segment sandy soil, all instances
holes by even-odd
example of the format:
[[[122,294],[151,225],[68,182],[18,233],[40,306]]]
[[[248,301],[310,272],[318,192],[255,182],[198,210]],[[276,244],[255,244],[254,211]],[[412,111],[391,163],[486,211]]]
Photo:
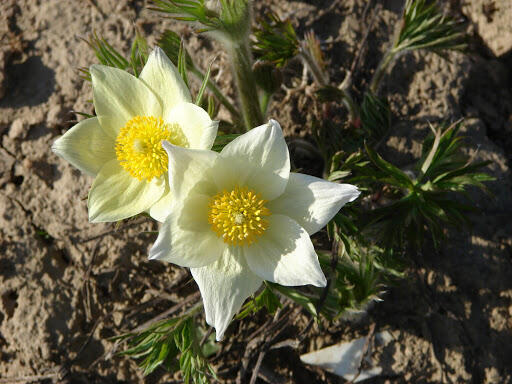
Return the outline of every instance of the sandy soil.
[[[147,260],[147,250],[155,236],[144,231],[156,230],[155,224],[138,218],[120,226],[87,223],[86,198],[91,180],[51,153],[50,144],[73,124],[74,111],[92,112],[90,84],[80,79],[77,68],[96,62],[93,53],[81,39],[95,30],[117,48],[127,50],[137,25],[152,41],[168,26],[183,33],[198,64],[203,67],[217,49],[203,38],[145,11],[143,0],[71,0],[1,0],[0,9],[0,382],[144,382],[134,360],[114,355],[114,343],[107,339],[133,328],[179,302],[197,288],[185,270]],[[341,382],[337,377],[299,363],[298,354],[367,334],[370,326],[391,331],[395,341],[373,353],[387,375],[372,382],[512,383],[512,225],[512,182],[510,168],[512,156],[512,51],[495,58],[478,35],[486,25],[475,26],[468,20],[468,32],[474,36],[470,55],[450,54],[450,63],[432,54],[417,53],[401,56],[381,90],[389,95],[395,117],[393,130],[383,153],[403,167],[415,160],[428,129],[427,123],[465,118],[469,153],[482,160],[492,160],[487,169],[497,180],[489,185],[495,197],[471,192],[482,211],[473,216],[474,228],[451,231],[449,241],[438,251],[431,250],[415,257],[409,277],[383,294],[384,302],[374,305],[366,315],[320,329],[312,327],[305,342],[295,349],[285,348],[269,352],[263,362],[262,371],[276,375],[273,380],[292,383]],[[312,27],[325,42],[334,82],[343,80],[342,67],[349,67],[369,20],[362,21],[365,1],[349,0],[331,8],[331,1],[257,2],[257,15],[270,6],[282,16],[294,19],[300,35]],[[372,72],[396,23],[401,2],[388,0],[379,11],[355,77],[355,86],[360,90]],[[222,380],[235,380],[248,338],[267,319],[260,313],[252,321],[236,322],[213,363]],[[309,137],[307,97],[294,93],[286,104],[273,103],[270,115],[279,120],[290,137]],[[230,76],[221,69],[225,61],[221,54],[214,73],[222,88],[230,90]],[[305,314],[298,312],[296,324],[281,337],[291,336],[308,322]],[[173,377],[159,369],[144,381],[160,383]],[[285,84],[290,88],[301,74],[298,64],[298,76],[286,75]],[[455,0],[452,11],[462,11]],[[248,372],[256,361],[248,361]],[[275,100],[286,97],[284,90]]]

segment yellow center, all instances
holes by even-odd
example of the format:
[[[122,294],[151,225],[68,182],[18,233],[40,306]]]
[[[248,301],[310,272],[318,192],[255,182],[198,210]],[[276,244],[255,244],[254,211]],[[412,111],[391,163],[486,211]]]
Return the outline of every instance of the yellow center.
[[[259,236],[261,236],[268,227],[268,221],[263,218],[272,214],[265,206],[266,201],[262,199],[260,195],[251,190],[246,187],[239,188],[237,185],[231,192],[224,191],[216,195],[210,200],[209,209],[208,220],[217,236],[222,237],[224,242],[233,245],[249,245],[256,241]]]
[[[189,143],[178,124],[166,124],[162,119],[151,116],[136,116],[128,121],[125,126],[121,128],[116,140],[115,150],[117,158],[120,164],[131,176],[136,178],[141,181],[145,179],[149,181],[156,177],[160,176],[168,170],[168,156],[161,144],[164,139],[177,146],[188,147]]]

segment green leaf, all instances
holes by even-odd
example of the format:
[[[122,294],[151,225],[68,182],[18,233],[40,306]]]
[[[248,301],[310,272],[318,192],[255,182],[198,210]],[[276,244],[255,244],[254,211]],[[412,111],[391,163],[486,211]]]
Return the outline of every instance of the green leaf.
[[[157,43],[166,54],[173,64],[177,67],[178,65],[181,50],[181,54],[185,55],[185,61],[189,70],[194,66],[191,57],[182,44],[182,40],[179,35],[174,32],[170,30],[166,30],[159,38]]]
[[[207,86],[209,79],[212,65],[215,59],[215,58],[210,61],[206,74],[205,74],[200,88],[198,93],[196,97],[195,104],[197,105],[201,105],[204,92]]]
[[[185,51],[183,40],[180,42],[180,46],[178,54],[178,71],[180,74],[187,88],[189,87],[188,82],[187,68],[186,59],[186,49]]]
[[[278,285],[276,284],[267,282],[273,289],[278,291],[284,295],[288,297],[294,301],[298,304],[302,306],[307,310],[314,316],[316,317],[317,313],[315,305],[312,299],[305,295],[292,288]]]
[[[365,143],[365,148],[371,161],[382,171],[390,177],[386,179],[386,182],[395,186],[412,190],[414,189],[414,184],[412,180],[402,171],[390,163],[386,161],[381,157],[371,148]]]

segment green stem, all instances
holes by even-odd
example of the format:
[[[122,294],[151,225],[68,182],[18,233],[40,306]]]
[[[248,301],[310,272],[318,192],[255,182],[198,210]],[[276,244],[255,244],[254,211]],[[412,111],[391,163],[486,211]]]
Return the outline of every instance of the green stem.
[[[265,117],[266,116],[269,103],[272,96],[272,94],[268,92],[264,91],[263,91],[260,98],[261,111],[263,116]]]
[[[358,110],[356,105],[353,99],[349,93],[346,90],[342,89],[343,98],[343,102],[347,108],[349,112],[349,116],[351,121],[354,122],[359,116]]]
[[[258,92],[252,70],[252,55],[247,41],[236,42],[232,42],[227,45],[227,50],[232,62],[233,72],[237,88],[242,111],[243,120],[247,131],[259,125],[263,124],[263,117],[260,106]]]
[[[397,52],[395,48],[391,48],[382,59],[379,64],[372,78],[369,88],[373,94],[377,94],[378,89],[381,81],[388,68],[390,64],[393,60]]]
[[[234,120],[241,121],[241,117],[239,111],[235,107],[222,93],[219,89],[213,82],[209,80],[207,84],[208,89],[212,92],[222,105],[224,105],[231,114]],[[190,70],[197,78],[201,80],[204,78],[204,74],[200,70],[193,66]]]

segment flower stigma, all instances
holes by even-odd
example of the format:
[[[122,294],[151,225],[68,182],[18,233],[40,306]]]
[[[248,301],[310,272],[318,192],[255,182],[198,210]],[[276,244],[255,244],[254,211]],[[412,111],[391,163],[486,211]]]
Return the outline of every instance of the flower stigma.
[[[164,139],[175,145],[183,147],[189,147],[189,143],[178,123],[166,124],[162,119],[151,116],[136,116],[129,120],[123,128],[121,128],[116,140],[115,149],[117,158],[120,164],[132,177],[136,178],[140,181],[145,180],[150,181],[155,177],[159,177],[168,170],[168,156],[161,144]]]
[[[262,199],[260,195],[251,190],[246,187],[240,187],[236,186],[233,190],[220,192],[211,198],[209,208],[208,221],[211,225],[212,230],[216,233],[218,237],[222,237],[224,242],[231,245],[249,245],[255,242],[259,236],[263,234],[268,227],[269,223],[263,218],[272,214],[265,206],[266,201]]]

